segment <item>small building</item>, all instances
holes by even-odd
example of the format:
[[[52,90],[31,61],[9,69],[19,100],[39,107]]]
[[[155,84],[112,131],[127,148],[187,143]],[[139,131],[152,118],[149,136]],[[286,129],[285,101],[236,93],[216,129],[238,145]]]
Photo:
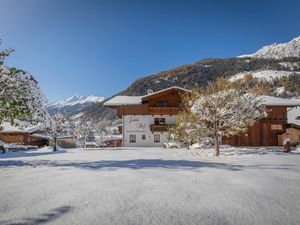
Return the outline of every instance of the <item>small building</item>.
[[[39,126],[37,126],[22,128],[16,126],[12,126],[9,122],[3,122],[1,126],[3,127],[3,128],[0,133],[0,140],[1,140],[5,143],[9,144],[26,145],[42,147],[42,146],[51,145],[53,141],[53,139],[49,134],[45,133],[43,129]],[[76,142],[74,137],[69,135],[64,135],[57,138],[57,143],[60,147],[65,148],[72,148],[76,147]]]
[[[222,137],[222,144],[228,144],[234,146],[281,146],[283,143],[280,138],[287,130],[288,126],[288,111],[295,107],[300,106],[300,102],[298,101],[268,96],[261,96],[262,100],[262,104],[266,105],[267,116],[264,118],[258,121],[251,127],[250,127],[246,133],[229,137]]]
[[[121,135],[122,133],[122,146],[135,146],[140,147],[163,146],[163,143],[168,142],[169,136],[169,128],[176,123],[176,116],[182,108],[182,94],[190,92],[189,90],[175,86],[148,94],[144,96],[117,96],[104,103],[104,105],[117,109],[117,114],[122,120]]]
[[[47,139],[39,137],[35,137],[33,133],[40,132],[41,130],[40,126],[22,128],[15,126],[12,125],[8,122],[4,122],[1,124],[2,128],[2,129],[0,133],[0,140],[1,140],[6,143],[10,144],[14,143],[15,144],[22,145],[41,146],[48,145],[49,143]]]

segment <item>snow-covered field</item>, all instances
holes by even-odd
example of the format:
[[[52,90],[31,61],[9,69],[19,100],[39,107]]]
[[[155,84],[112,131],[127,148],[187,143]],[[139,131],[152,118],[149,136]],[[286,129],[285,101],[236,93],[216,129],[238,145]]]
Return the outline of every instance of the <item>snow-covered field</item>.
[[[39,151],[7,153],[0,156],[0,224],[130,224],[184,224],[219,224],[225,225],[232,224],[255,225],[282,224],[300,224],[300,152],[296,151],[283,155],[279,150],[269,149],[260,149],[257,154],[254,150],[244,150],[240,155],[238,149],[227,148],[227,153],[222,155],[227,157],[207,157],[200,154],[194,155],[190,152],[200,153],[199,148],[189,151],[181,149],[141,148],[118,148],[120,149],[93,150],[73,149],[54,153],[46,149]],[[228,155],[228,151],[236,154]]]

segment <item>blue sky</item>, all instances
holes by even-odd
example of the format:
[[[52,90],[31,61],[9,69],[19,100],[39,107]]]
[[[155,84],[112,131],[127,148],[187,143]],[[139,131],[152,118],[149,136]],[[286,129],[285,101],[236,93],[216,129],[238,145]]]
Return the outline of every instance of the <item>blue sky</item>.
[[[28,71],[35,75],[50,102],[68,97],[76,93],[84,95],[98,95],[108,97],[126,88],[137,78],[155,73],[208,57],[234,57],[241,54],[252,53],[262,46],[276,42],[285,42],[300,35],[300,1],[262,1],[250,0],[245,1],[221,0],[198,1],[154,0],[149,1],[83,0],[0,0],[0,36],[2,43],[1,50],[5,47],[12,47],[17,51],[6,61],[9,66],[14,66]]]

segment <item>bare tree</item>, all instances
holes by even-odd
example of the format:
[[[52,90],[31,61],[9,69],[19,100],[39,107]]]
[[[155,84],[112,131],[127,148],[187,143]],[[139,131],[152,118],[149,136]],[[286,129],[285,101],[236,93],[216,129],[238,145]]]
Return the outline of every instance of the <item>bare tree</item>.
[[[233,83],[225,79],[219,79],[214,82],[207,85],[207,87],[199,90],[194,96],[198,97],[194,99],[191,112],[196,116],[198,123],[203,123],[203,125],[206,129],[206,134],[214,136],[215,150],[216,157],[220,155],[220,136],[230,136],[243,133],[259,119],[265,116],[265,108],[261,103],[261,99],[254,95],[246,92],[246,90],[242,89],[240,83]]]
[[[62,114],[60,113],[58,113],[52,116],[47,116],[49,117],[45,118],[44,127],[47,133],[50,134],[53,139],[53,151],[57,151],[57,140],[60,136],[65,135],[69,132],[70,128],[70,124],[66,117]]]

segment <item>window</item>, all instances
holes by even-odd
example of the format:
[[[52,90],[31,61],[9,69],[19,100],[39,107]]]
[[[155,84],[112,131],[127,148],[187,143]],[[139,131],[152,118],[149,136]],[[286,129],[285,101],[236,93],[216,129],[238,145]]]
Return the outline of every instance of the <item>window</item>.
[[[132,143],[136,143],[136,135],[130,135],[129,138],[129,142]]]
[[[181,100],[178,101],[178,106],[180,107],[184,107],[183,101]]]
[[[168,101],[157,101],[157,107],[168,107]]]
[[[166,118],[154,118],[154,124],[157,125],[165,125],[166,124],[165,119]]]
[[[154,134],[154,142],[160,142],[160,135],[158,134]]]
[[[142,134],[142,140],[145,140],[146,139],[146,135],[144,134]]]

